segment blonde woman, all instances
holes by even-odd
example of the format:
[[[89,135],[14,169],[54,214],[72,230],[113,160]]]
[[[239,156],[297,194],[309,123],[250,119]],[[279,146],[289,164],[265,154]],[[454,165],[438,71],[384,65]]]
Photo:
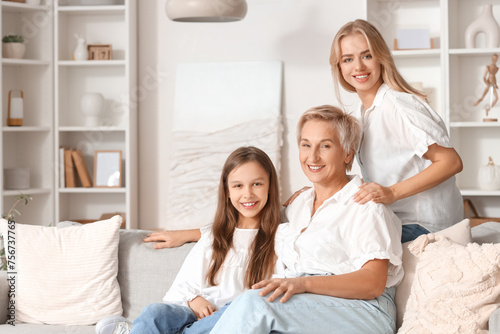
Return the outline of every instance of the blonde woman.
[[[463,204],[461,195],[455,183],[454,175],[462,171],[462,162],[457,152],[453,149],[444,123],[440,117],[429,105],[424,94],[411,87],[398,72],[390,51],[379,31],[371,24],[364,20],[355,20],[344,25],[335,36],[331,50],[330,60],[337,96],[340,102],[340,86],[349,92],[356,93],[362,102],[359,108],[352,113],[358,120],[361,125],[362,137],[356,156],[365,182],[355,196],[355,200],[362,204],[369,201],[388,204],[403,223],[403,242],[415,239],[419,235],[444,229],[460,221],[463,217]]]

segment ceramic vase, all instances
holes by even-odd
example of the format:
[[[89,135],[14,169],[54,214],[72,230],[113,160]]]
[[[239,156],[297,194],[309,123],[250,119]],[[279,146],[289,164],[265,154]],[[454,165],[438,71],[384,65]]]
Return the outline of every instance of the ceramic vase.
[[[91,92],[89,93],[85,93],[82,97],[80,103],[81,110],[86,117],[85,121],[85,125],[89,127],[94,127],[99,125],[99,116],[102,111],[104,103],[104,96],[100,93]]]
[[[489,161],[487,165],[480,167],[478,174],[478,185],[481,190],[487,190],[492,191],[500,189],[500,166],[494,164],[492,157],[489,157]]]
[[[84,38],[77,35],[75,35],[78,41],[74,53],[74,60],[79,61],[89,60],[88,59],[88,52],[85,40]]]
[[[21,59],[23,58],[25,53],[26,47],[23,43],[2,43],[2,54],[4,58],[8,58]]]
[[[493,5],[488,4],[483,6],[483,10],[479,17],[470,24],[467,28],[465,34],[465,42],[466,48],[475,48],[475,39],[478,33],[484,33],[486,36],[486,48],[495,48],[499,46],[500,40],[500,28],[498,24],[493,15]]]

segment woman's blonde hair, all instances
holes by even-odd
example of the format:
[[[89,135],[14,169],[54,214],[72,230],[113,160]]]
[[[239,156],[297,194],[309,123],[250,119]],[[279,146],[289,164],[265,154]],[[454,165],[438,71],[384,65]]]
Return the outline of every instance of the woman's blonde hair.
[[[343,112],[340,108],[329,105],[321,105],[323,106],[314,107],[304,112],[299,120],[297,127],[297,139],[299,144],[302,136],[302,129],[307,122],[313,120],[324,121],[331,125],[332,130],[336,132],[338,136],[340,144],[345,153],[350,154],[352,153],[352,158],[350,162],[346,164],[346,171],[350,171],[352,167],[354,156],[358,148],[360,140],[360,128],[358,122],[354,117]]]
[[[377,59],[380,63],[382,80],[391,88],[397,91],[413,94],[426,101],[427,97],[424,93],[417,90],[407,83],[397,70],[390,50],[379,31],[370,23],[362,19],[358,19],[344,25],[337,33],[332,44],[330,58],[330,63],[333,77],[337,79],[334,83],[337,99],[341,101],[340,94],[339,83],[346,90],[350,92],[356,92],[356,89],[345,80],[341,71],[341,62],[342,58],[340,45],[342,38],[358,33],[364,36],[367,42],[370,51],[373,57]]]
[[[218,194],[218,204],[213,225],[213,248],[212,259],[207,276],[209,284],[213,286],[217,286],[216,277],[221,268],[227,254],[233,244],[233,235],[238,222],[239,213],[232,204],[229,197],[228,176],[234,169],[248,162],[256,162],[265,170],[269,178],[269,190],[267,203],[260,213],[260,226],[252,246],[250,258],[247,269],[245,280],[245,285],[249,288],[254,284],[262,280],[271,278],[276,260],[274,246],[276,230],[281,222],[280,215],[281,204],[279,200],[279,191],[277,174],[270,158],[265,152],[255,147],[240,147],[230,154],[225,163],[222,170]]]

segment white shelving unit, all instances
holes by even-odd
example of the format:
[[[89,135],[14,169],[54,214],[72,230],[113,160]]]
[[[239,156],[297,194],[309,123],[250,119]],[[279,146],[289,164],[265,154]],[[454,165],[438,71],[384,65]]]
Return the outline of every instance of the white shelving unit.
[[[137,166],[136,103],[130,98],[136,85],[136,0],[124,0],[122,4],[103,6],[55,5],[55,27],[54,31],[55,49],[55,141],[54,150],[58,151],[60,146],[68,146],[79,149],[83,152],[87,166],[93,179],[93,159],[95,150],[122,150],[122,188],[65,188],[56,181],[56,220],[88,220],[97,219],[102,213],[122,212],[126,214],[126,228],[137,228]],[[83,35],[88,44],[112,44],[113,60],[105,60],[73,61],[72,57],[77,41],[74,34]],[[105,97],[104,113],[100,117],[99,125],[95,127],[86,127],[84,117],[80,110],[80,99],[85,92],[99,92]],[[59,171],[55,169],[55,180],[59,180]]]
[[[55,222],[54,211],[54,182],[53,178],[54,160],[53,147],[54,143],[53,102],[53,26],[51,2],[47,0],[44,5],[34,6],[21,3],[2,1],[0,7],[2,37],[9,34],[15,34],[24,36],[26,48],[24,59],[17,59],[1,58],[2,65],[0,69],[2,78],[0,101],[2,108],[2,118],[0,132],[1,171],[7,168],[28,168],[30,173],[30,189],[5,189],[3,176],[0,180],[0,212],[6,214],[14,202],[16,196],[20,193],[33,195],[33,199],[28,206],[20,205],[16,208],[21,212],[21,217],[16,217],[16,221],[46,225]],[[7,126],[8,102],[8,95],[10,90],[22,90],[24,95],[23,102],[23,126]]]
[[[447,124],[454,147],[460,154],[464,163],[464,169],[457,177],[457,183],[464,197],[474,197],[474,202],[483,215],[500,216],[500,191],[480,191],[477,186],[477,175],[480,167],[487,164],[489,155],[500,165],[500,122],[481,122],[485,115],[484,106],[474,107],[474,102],[479,98],[486,87],[482,80],[486,65],[491,64],[491,56],[496,53],[500,55],[500,48],[486,48],[484,36],[479,35],[476,41],[477,48],[465,49],[465,33],[467,26],[480,15],[483,5],[492,4],[495,18],[500,23],[500,0],[415,0],[411,1],[391,0],[365,0],[366,18],[380,30],[388,45],[392,46],[398,28],[419,29],[428,29],[435,48],[428,50],[398,50],[393,52],[397,67],[408,82],[422,82],[425,90],[430,94],[430,103]],[[500,119],[500,102],[490,111],[490,115]]]

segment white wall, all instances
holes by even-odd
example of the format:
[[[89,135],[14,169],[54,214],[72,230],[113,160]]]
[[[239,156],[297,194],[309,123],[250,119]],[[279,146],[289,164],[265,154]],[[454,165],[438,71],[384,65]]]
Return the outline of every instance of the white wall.
[[[139,93],[139,227],[145,229],[181,228],[177,226],[167,226],[164,218],[166,214],[167,187],[169,181],[168,164],[171,148],[169,144],[174,103],[176,64],[184,62],[261,61],[280,60],[284,65],[283,113],[286,127],[283,150],[281,180],[284,199],[307,183],[298,163],[295,139],[295,126],[299,116],[308,108],[323,104],[337,104],[328,60],[331,42],[337,30],[348,21],[358,18],[364,18],[364,0],[248,0],[248,15],[242,22],[228,23],[181,23],[169,21],[164,12],[165,0],[155,1],[140,1],[138,11]],[[357,98],[347,94],[343,102],[352,103]]]

